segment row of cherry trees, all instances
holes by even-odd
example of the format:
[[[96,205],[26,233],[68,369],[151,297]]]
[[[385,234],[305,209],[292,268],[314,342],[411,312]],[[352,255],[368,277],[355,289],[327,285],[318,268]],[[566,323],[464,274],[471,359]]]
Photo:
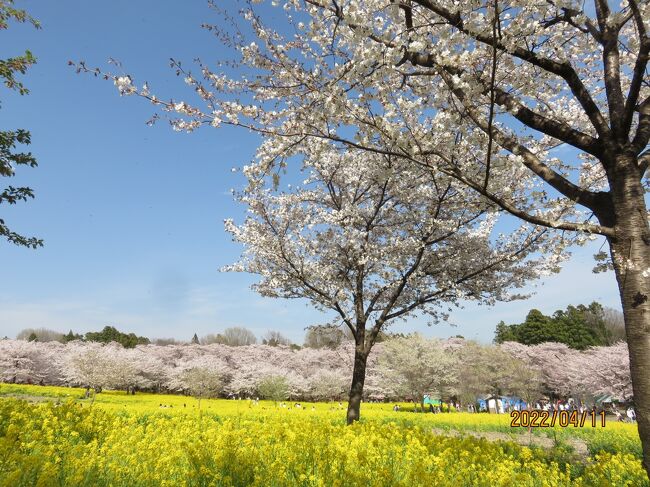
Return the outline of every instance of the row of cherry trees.
[[[288,396],[295,399],[330,400],[344,397],[349,385],[354,357],[354,347],[350,343],[333,350],[305,348],[297,351],[285,346],[272,347],[264,345],[233,347],[218,344],[204,345],[143,345],[128,349],[114,343],[106,345],[77,341],[66,344],[2,340],[0,344],[0,380],[7,382],[81,386],[94,389],[145,390],[191,393],[196,388],[192,381],[213,377],[211,389],[201,395],[253,397],[260,395],[260,385],[269,378],[282,377],[286,384]],[[608,347],[597,347],[581,352],[556,343],[528,346],[510,342],[499,345],[483,345],[460,339],[439,340],[413,335],[380,343],[370,357],[365,393],[367,398],[421,398],[425,392],[467,403],[484,394],[516,394],[531,402],[544,395],[579,397],[588,401],[599,395],[610,395],[620,399],[630,399],[631,385],[627,348],[624,343]]]

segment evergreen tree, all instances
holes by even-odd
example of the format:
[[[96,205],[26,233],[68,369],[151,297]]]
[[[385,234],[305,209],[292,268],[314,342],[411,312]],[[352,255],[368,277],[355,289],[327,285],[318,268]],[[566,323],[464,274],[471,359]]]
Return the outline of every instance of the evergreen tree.
[[[79,334],[75,333],[71,330],[70,329],[69,333],[63,336],[63,342],[66,343],[77,340],[82,340],[83,336]]]
[[[137,336],[133,333],[126,334],[119,331],[114,327],[110,326],[105,326],[101,332],[90,332],[86,333],[85,338],[88,341],[104,343],[116,342],[127,348],[133,348],[137,345],[142,344],[149,344],[150,342],[148,338],[140,336]]]
[[[589,305],[568,306],[566,310],[556,310],[552,316],[547,316],[536,309],[531,310],[522,324],[506,325],[502,320],[496,327],[494,342],[499,343],[513,341],[528,345],[533,345],[546,342],[554,342],[563,343],[572,348],[582,350],[589,347],[610,345],[612,332],[607,329],[604,319],[603,308],[599,303],[594,302]]]

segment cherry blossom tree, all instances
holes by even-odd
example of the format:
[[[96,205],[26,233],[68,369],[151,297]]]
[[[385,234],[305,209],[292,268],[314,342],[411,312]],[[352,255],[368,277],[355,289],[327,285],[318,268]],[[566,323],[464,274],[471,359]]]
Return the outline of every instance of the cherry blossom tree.
[[[268,377],[284,377],[288,382],[291,394],[296,395],[301,391],[306,389],[305,379],[294,369],[296,353],[285,346],[272,347],[265,345],[252,345],[243,347],[232,347],[233,353],[229,361],[232,377],[226,388],[229,393],[236,396],[255,397],[258,393],[258,387],[261,381]]]
[[[121,347],[112,345],[105,345],[102,350],[103,359],[103,363],[107,377],[104,387],[109,389],[120,390],[125,390],[128,395],[130,393],[135,394],[136,387],[145,385],[139,372],[139,362],[133,354]]]
[[[547,394],[557,396],[571,395],[572,391],[568,389],[570,370],[569,364],[577,366],[581,352],[569,348],[566,344],[551,342],[547,342],[532,346],[528,346],[515,342],[505,342],[498,347],[503,353],[511,356],[521,361],[539,373],[542,387]]]
[[[182,371],[181,378],[185,390],[198,400],[198,407],[200,412],[201,404],[201,399],[213,397],[217,397],[223,387],[223,378],[211,368],[201,367],[193,367]]]
[[[350,372],[343,369],[317,369],[309,379],[309,397],[314,400],[318,401],[339,400],[344,396],[349,380]]]
[[[114,346],[103,349],[109,354],[109,361],[111,365],[111,378],[107,388],[125,390],[129,393],[135,394],[136,389],[154,390],[158,391],[167,380],[167,372],[161,359],[152,353],[153,349],[145,345],[141,345],[135,348],[127,348]]]
[[[396,164],[393,157],[346,149],[339,152],[327,142],[314,141],[302,150],[305,185],[290,192],[276,191],[277,182],[264,177],[267,169],[258,163],[244,169],[250,183],[239,199],[249,207],[249,218],[240,226],[229,220],[225,227],[245,248],[242,260],[225,270],[251,272],[262,278],[254,287],[263,297],[306,298],[319,310],[332,312],[352,333],[356,347],[348,410],[348,423],[357,420],[365,381],[367,360],[380,332],[392,321],[405,318],[420,310],[438,318],[442,303],[457,305],[462,298],[489,303],[513,298],[507,292],[552,266],[554,261],[526,259],[550,236],[547,231],[525,224],[507,236],[493,233],[498,217],[492,204],[465,191],[450,178],[417,165]]]
[[[62,376],[69,385],[81,386],[93,390],[97,393],[105,389],[124,390],[128,393],[135,393],[136,388],[150,388],[157,382],[162,381],[159,376],[161,369],[160,361],[155,357],[137,349],[127,349],[117,343],[102,344],[98,343],[74,341],[61,348],[56,360]]]
[[[136,362],[138,378],[137,387],[158,392],[162,389],[168,378],[170,367],[165,365],[164,357],[154,351],[158,348],[165,350],[164,346],[155,347],[147,345],[139,345],[134,349],[125,349],[125,353],[130,356],[130,358]],[[131,393],[135,393],[134,388]]]
[[[5,382],[81,386],[98,391],[105,389],[135,390],[139,389],[191,394],[200,398],[229,394],[251,397],[262,396],[266,383],[280,380],[286,387],[286,396],[298,400],[340,400],[348,387],[355,360],[355,344],[347,343],[336,349],[310,349],[293,350],[289,347],[260,345],[233,347],[222,345],[144,345],[127,349],[115,343],[107,345],[76,341],[64,345],[57,342],[26,342],[22,340],[1,340],[0,345],[0,380]],[[405,350],[402,344],[414,338],[393,338],[375,346],[367,361],[364,399],[403,395],[420,396],[423,392],[439,392],[444,396],[456,396],[464,402],[472,402],[480,395],[510,393],[518,395],[528,402],[539,399],[541,380],[545,393],[560,397],[573,397],[591,401],[600,396],[610,396],[623,401],[630,399],[632,393],[628,354],[625,344],[578,351],[570,349],[564,344],[548,343],[532,346],[509,342],[496,346],[483,346],[461,339],[437,340],[419,338],[422,344]],[[428,382],[425,388],[403,387],[405,382]],[[436,349],[434,355],[443,352],[443,358],[433,359],[425,352],[430,348]],[[444,367],[439,364],[448,359],[451,363]],[[420,371],[419,377],[411,371]]]
[[[92,388],[95,393],[99,392],[110,385],[112,378],[111,372],[113,369],[111,360],[109,356],[106,352],[105,346],[98,343],[86,343],[75,341],[66,345],[66,353],[59,357],[61,370],[64,378],[68,384],[72,385],[85,387],[89,392]]]
[[[629,356],[626,343],[619,343],[613,346],[605,347],[594,347],[579,354],[573,354],[570,362],[565,365],[568,374],[566,388],[579,394],[583,397],[610,396],[617,400],[626,402],[632,398],[632,386],[629,365]]]
[[[443,399],[449,396],[449,392],[457,383],[457,365],[456,355],[444,348],[440,340],[426,338],[416,333],[408,337],[391,339],[385,342],[381,352],[378,357],[381,376],[394,395],[411,397],[414,402],[419,401],[424,410],[424,394],[430,394],[438,395]]]
[[[528,346],[513,342],[505,342],[499,347],[506,353],[522,361],[541,373],[541,380],[547,393],[558,397],[573,397],[592,400],[598,396],[609,396],[625,401],[632,397],[632,385],[629,364],[629,356],[626,343],[620,342],[612,346],[594,347],[581,351],[571,349],[564,344],[550,342],[532,346]]]
[[[175,367],[168,372],[168,379],[166,385],[169,390],[188,393],[199,400],[199,409],[201,399],[207,397],[215,397],[223,391],[224,387],[233,375],[229,365],[220,355],[207,353],[202,355],[189,354],[180,361],[175,364]],[[194,353],[197,347],[192,347]]]
[[[62,347],[58,344],[31,342],[20,340],[0,340],[0,382],[56,385],[61,383],[61,375],[59,369],[55,364],[55,360]]]

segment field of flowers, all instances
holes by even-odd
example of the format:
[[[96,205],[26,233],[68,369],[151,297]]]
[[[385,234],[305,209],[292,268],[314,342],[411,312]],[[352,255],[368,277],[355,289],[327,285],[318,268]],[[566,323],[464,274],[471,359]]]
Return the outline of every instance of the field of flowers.
[[[641,486],[650,485],[640,462],[640,448],[635,425],[608,423],[605,428],[579,428],[536,430],[531,433],[554,438],[555,448],[528,447],[511,441],[490,441],[472,436],[469,432],[491,432],[510,435],[513,439],[531,434],[526,429],[511,429],[506,415],[454,413],[434,415],[392,411],[391,404],[363,404],[362,422],[348,428],[344,423],[344,413],[336,403],[303,404],[303,408],[283,408],[262,400],[257,406],[248,401],[202,400],[200,414],[196,399],[180,396],[107,392],[98,394],[92,406],[81,389],[47,387],[0,385],[0,486],[148,485],[283,485],[326,486],[347,485],[398,486],[403,485],[484,486]],[[589,454],[585,459],[572,450],[568,439],[577,437],[588,444]],[[40,399],[53,399],[30,403],[12,396]]]

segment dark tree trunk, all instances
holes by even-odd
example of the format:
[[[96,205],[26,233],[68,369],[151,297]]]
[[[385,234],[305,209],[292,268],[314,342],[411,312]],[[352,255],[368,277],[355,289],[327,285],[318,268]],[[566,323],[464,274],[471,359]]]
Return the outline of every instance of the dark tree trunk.
[[[348,425],[360,419],[360,408],[365,380],[367,357],[363,344],[355,346],[355,352],[353,372],[352,381],[349,394],[349,400],[347,412],[347,423]]]
[[[650,473],[650,275],[650,232],[643,188],[640,182],[635,159],[622,157],[615,164],[620,171],[611,187],[612,200],[615,217],[615,237],[609,239],[610,251],[618,285],[625,321],[635,408],[637,414],[638,430],[643,449],[643,461],[646,471]]]

